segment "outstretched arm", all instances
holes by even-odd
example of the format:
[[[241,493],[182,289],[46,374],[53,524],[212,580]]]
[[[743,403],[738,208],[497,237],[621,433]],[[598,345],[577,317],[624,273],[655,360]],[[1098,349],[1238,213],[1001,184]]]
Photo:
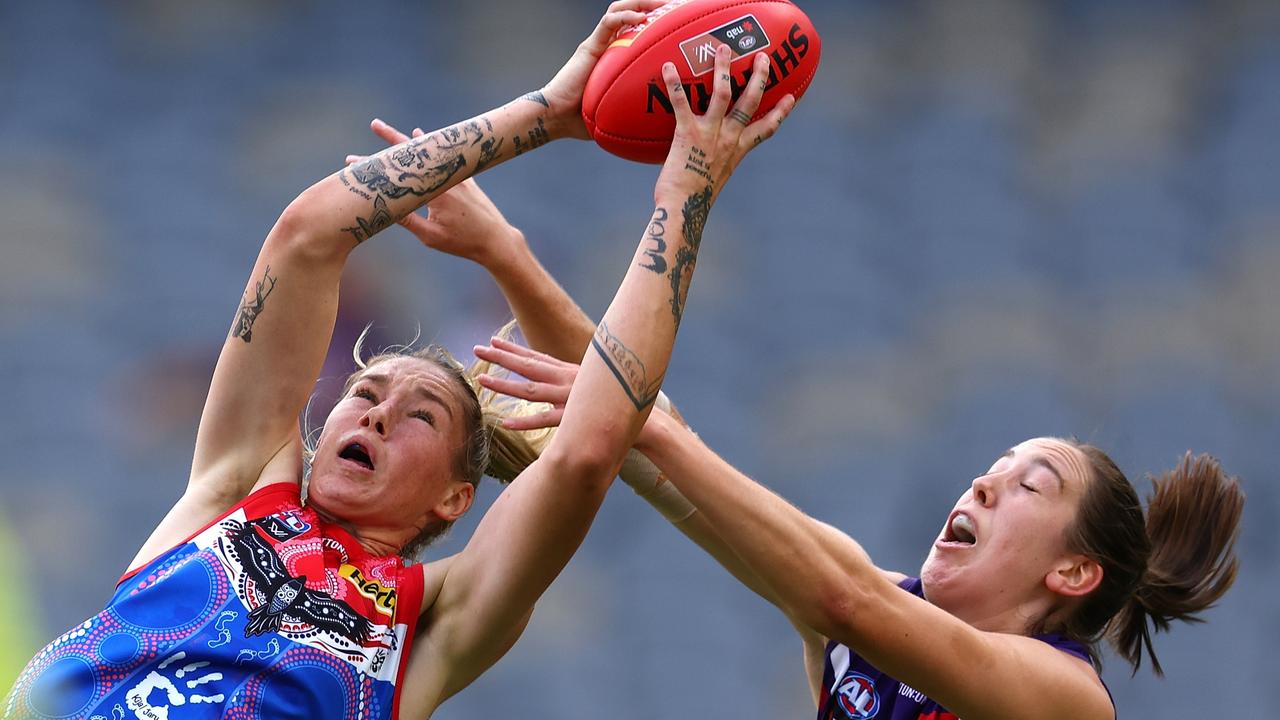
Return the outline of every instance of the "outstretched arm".
[[[466,548],[453,559],[437,599],[424,618],[428,634],[434,638],[431,666],[439,669],[438,685],[423,677],[423,705],[431,708],[469,683],[494,660],[533,605],[580,544],[617,468],[648,414],[665,373],[708,214],[716,193],[758,136],[770,135],[792,103],[783,103],[757,125],[746,127],[726,115],[729,109],[728,56],[723,52],[717,59],[717,81],[711,104],[704,117],[693,116],[671,64],[663,72],[677,112],[676,138],[654,191],[655,208],[650,222],[666,223],[670,262],[683,270],[675,282],[645,267],[648,235],[643,235],[633,261],[582,360],[582,370],[568,400],[561,427],[550,447],[503,493],[486,514]],[[524,359],[503,348],[477,348],[477,355],[519,369]],[[761,91],[746,92],[738,105],[750,116],[758,105]],[[703,173],[688,169],[690,155],[704,159]]]
[[[1041,642],[1021,636],[982,632],[896,586],[905,576],[876,568],[861,547],[844,533],[810,517],[731,467],[702,443],[683,423],[663,413],[652,413],[636,443],[661,469],[660,483],[676,485],[683,508],[673,513],[665,489],[647,495],[674,523],[748,587],[784,611],[805,643],[805,665],[815,699],[821,694],[825,642],[828,636],[856,649],[873,664],[968,718],[1045,715],[1045,708],[1070,708],[1069,717],[1107,717],[1110,705],[1090,666]],[[550,410],[505,421],[509,428],[528,429],[552,426],[559,421],[576,372],[575,365],[524,350],[529,362],[515,369],[529,380],[482,376],[481,381],[487,388],[524,399],[552,404]],[[1002,693],[973,692],[991,686],[991,678],[1002,678]]]
[[[850,537],[813,519],[723,461],[680,424],[660,414],[653,415],[637,443],[703,513],[711,527],[772,592],[780,607],[796,621],[856,650],[876,667],[910,685],[965,718],[1008,717],[1110,718],[1111,705],[1089,665],[1030,637],[981,631],[927,601],[901,590],[873,564],[864,549]]]
[[[134,558],[135,567],[186,537],[242,498],[256,485],[299,481],[301,472],[297,420],[322,365],[336,316],[340,275],[350,252],[361,243],[471,175],[561,137],[586,137],[580,114],[580,87],[600,52],[582,47],[546,87],[469,120],[408,140],[332,174],[304,191],[286,208],[264,242],[230,332],[223,345],[200,422],[187,491]],[[615,4],[592,35],[600,50],[617,29],[644,17],[637,9],[655,5],[655,0],[627,0]]]

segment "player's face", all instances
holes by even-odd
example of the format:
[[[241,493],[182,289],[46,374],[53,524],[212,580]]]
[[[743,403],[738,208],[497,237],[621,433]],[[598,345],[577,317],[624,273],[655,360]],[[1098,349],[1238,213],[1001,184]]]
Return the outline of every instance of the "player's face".
[[[365,370],[327,418],[313,462],[307,502],[321,512],[360,527],[377,528],[393,532],[414,530],[408,537],[440,518],[452,520],[470,505],[470,496],[465,497],[465,506],[458,510],[456,495],[466,483],[456,473],[456,458],[465,437],[464,411],[453,381],[436,365],[418,358],[401,357],[380,362]]]
[[[1054,598],[1046,586],[1046,577],[1073,555],[1067,547],[1066,532],[1072,524],[1089,475],[1087,461],[1075,447],[1057,439],[1039,438],[1020,443],[1000,457],[986,473],[973,480],[970,488],[958,499],[920,572],[930,601],[975,622],[996,617],[1013,609],[1052,605]]]

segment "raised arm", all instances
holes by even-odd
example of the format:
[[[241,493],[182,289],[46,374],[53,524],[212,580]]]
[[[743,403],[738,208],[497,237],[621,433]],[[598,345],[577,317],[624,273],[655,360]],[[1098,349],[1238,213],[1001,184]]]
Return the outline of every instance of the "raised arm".
[[[141,549],[131,566],[136,566],[178,542],[244,497],[256,485],[301,480],[300,442],[297,421],[319,373],[331,336],[337,309],[339,279],[349,253],[361,243],[471,175],[561,137],[586,137],[580,114],[580,87],[598,55],[580,49],[546,87],[469,120],[406,141],[332,174],[305,190],[286,208],[264,242],[219,358],[198,430],[191,473],[186,492]],[[655,0],[629,0],[617,3],[591,36],[603,42],[622,25],[642,19],[639,9],[656,4]]]
[[[473,261],[489,271],[505,297],[530,348],[549,357],[539,359],[554,382],[530,382],[495,376],[481,376],[481,382],[491,390],[528,400],[553,404],[555,416],[512,418],[513,426],[540,427],[558,424],[581,358],[590,345],[595,326],[587,315],[539,262],[522,233],[507,220],[474,180],[467,180],[429,203],[429,216],[409,215],[400,222],[426,246]],[[771,592],[749,570],[691,505],[687,503],[651,463],[641,457],[627,459],[620,476],[694,542],[718,560],[737,579],[770,602],[775,602]],[[411,137],[376,119],[371,126],[376,135],[394,145]],[[660,402],[657,408],[684,422],[675,408]],[[646,233],[665,232],[665,225],[647,228]],[[348,156],[348,162],[359,162],[364,157]],[[814,636],[806,627],[797,629]]]
[[[663,71],[677,114],[676,138],[654,191],[655,208],[649,223],[665,224],[667,262],[681,269],[675,281],[648,268],[649,233],[645,233],[615,297],[596,330],[567,403],[561,427],[549,448],[503,493],[486,514],[465,549],[453,559],[438,596],[425,615],[426,635],[432,638],[433,656],[417,658],[438,672],[433,683],[430,669],[422,671],[423,691],[435,694],[420,700],[429,708],[458,691],[492,663],[540,596],[580,544],[617,468],[648,414],[661,383],[681,316],[708,212],[721,186],[757,138],[770,135],[792,103],[783,103],[756,125],[746,127],[729,116],[728,55],[717,57],[715,92],[706,116],[694,117],[670,63]],[[477,348],[477,355],[519,368],[520,357],[502,357],[506,350]],[[759,88],[744,94],[738,105],[749,118],[759,103]]]

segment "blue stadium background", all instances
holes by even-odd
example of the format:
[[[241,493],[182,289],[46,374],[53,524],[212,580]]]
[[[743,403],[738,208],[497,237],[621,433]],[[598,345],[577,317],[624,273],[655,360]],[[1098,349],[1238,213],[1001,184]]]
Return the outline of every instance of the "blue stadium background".
[[[1074,434],[1108,448],[1134,479],[1170,466],[1185,449],[1213,452],[1247,484],[1238,585],[1201,627],[1180,627],[1157,643],[1169,678],[1129,674],[1114,657],[1105,671],[1123,717],[1259,716],[1280,704],[1274,652],[1280,633],[1275,457],[1280,419],[1280,5],[1262,0],[885,2],[802,0],[824,37],[823,69],[783,132],[747,160],[714,211],[667,389],[711,446],[809,512],[851,532],[884,567],[914,571],[962,487],[1008,446],[1035,434]],[[6,601],[23,607],[26,636],[2,652],[22,656],[99,608],[138,546],[182,490],[206,382],[261,239],[288,200],[351,153],[380,147],[366,129],[370,117],[431,128],[477,113],[542,84],[593,24],[604,4],[582,0],[419,2],[121,0],[0,3],[0,376],[6,380],[0,411],[0,503],[12,538]],[[545,598],[518,647],[436,717],[795,718],[811,715],[797,641],[780,615],[741,588],[625,489],[612,493],[583,549]],[[615,160],[589,144],[564,142],[485,174],[481,182],[578,301],[598,316],[620,277],[649,212],[655,168]],[[432,255],[397,228],[361,249],[348,272],[340,344],[369,321],[387,342],[423,335],[466,349],[503,321],[505,306],[484,273],[454,258]],[[433,553],[460,547],[482,507]],[[327,373],[340,375],[343,345]]]

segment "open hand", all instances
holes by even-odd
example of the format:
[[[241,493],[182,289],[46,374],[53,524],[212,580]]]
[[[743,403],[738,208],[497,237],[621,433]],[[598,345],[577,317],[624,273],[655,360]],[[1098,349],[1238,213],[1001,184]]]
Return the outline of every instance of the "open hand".
[[[508,417],[503,420],[503,426],[515,430],[528,430],[559,426],[570,391],[579,369],[577,364],[566,362],[501,338],[493,337],[488,345],[476,345],[473,352],[478,359],[491,362],[526,379],[485,374],[477,378],[481,386],[498,393],[525,400],[550,404],[551,408],[540,413]]]
[[[674,64],[664,63],[662,75],[676,118],[676,129],[670,152],[659,177],[655,197],[669,192],[676,197],[685,197],[711,189],[711,198],[716,197],[734,170],[749,151],[773,135],[796,104],[794,96],[787,94],[761,119],[751,122],[760,104],[768,78],[768,56],[762,52],[756,54],[749,83],[736,104],[731,107],[730,52],[727,46],[721,45],[715,59],[712,96],[705,114],[698,116],[693,111]]]

